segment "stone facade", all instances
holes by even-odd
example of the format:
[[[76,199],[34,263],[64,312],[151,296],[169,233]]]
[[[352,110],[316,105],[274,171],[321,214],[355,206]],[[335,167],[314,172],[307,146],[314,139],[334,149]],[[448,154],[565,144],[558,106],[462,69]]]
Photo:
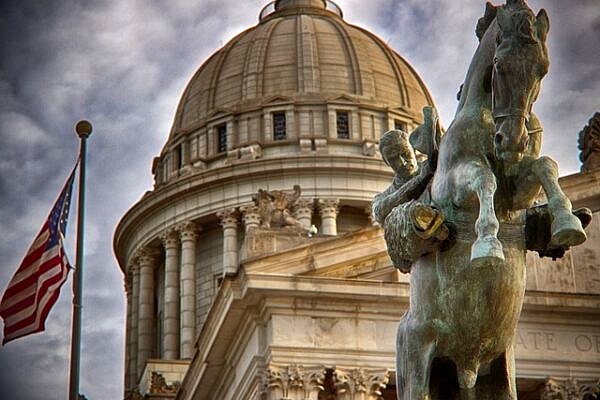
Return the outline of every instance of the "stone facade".
[[[319,0],[278,0],[262,12],[260,24],[233,39],[201,66],[184,93],[168,141],[153,166],[156,185],[121,220],[115,234],[114,249],[125,277],[127,303],[125,398],[237,400],[264,399],[369,400],[394,398],[395,333],[398,322],[408,303],[408,276],[399,274],[391,265],[380,228],[372,223],[370,203],[374,195],[388,186],[393,176],[376,149],[381,133],[399,126],[409,130],[421,122],[421,106],[434,104],[424,85],[410,65],[372,34],[346,23],[335,4]],[[577,387],[592,388],[600,374],[600,251],[600,170],[563,178],[560,182],[576,207],[585,205],[595,212],[586,246],[570,251],[558,264],[529,255],[527,293],[516,340],[518,381],[521,398],[560,398],[560,390],[571,390],[571,379],[577,379]],[[302,195],[288,210],[305,229],[315,225],[319,233],[311,237],[283,227],[261,228],[261,212],[251,198],[260,190],[288,190],[296,185],[302,187]]]

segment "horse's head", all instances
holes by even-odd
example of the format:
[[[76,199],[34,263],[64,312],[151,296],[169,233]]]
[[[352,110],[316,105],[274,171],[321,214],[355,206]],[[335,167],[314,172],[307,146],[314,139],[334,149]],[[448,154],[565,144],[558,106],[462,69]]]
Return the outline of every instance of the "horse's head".
[[[538,95],[542,79],[548,71],[549,61],[545,42],[549,26],[548,16],[543,9],[535,16],[522,0],[508,0],[506,6],[499,7],[496,18],[498,27],[492,73],[492,110],[495,127],[494,145],[496,157],[507,164],[514,164],[522,159],[528,147],[529,137],[525,125],[529,118],[532,106]]]

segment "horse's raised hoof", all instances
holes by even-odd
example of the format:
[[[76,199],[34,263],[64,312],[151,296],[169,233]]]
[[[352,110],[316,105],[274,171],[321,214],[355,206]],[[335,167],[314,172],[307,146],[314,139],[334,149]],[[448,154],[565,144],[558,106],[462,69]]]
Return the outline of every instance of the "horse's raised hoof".
[[[498,264],[505,261],[502,244],[496,237],[490,236],[488,237],[478,238],[472,246],[471,251],[471,265],[476,266],[481,266],[491,264]]]
[[[552,235],[550,243],[550,247],[562,247],[566,248],[579,245],[587,240],[587,236],[583,228],[580,220],[574,214],[565,214],[565,215],[554,219],[552,223]]]

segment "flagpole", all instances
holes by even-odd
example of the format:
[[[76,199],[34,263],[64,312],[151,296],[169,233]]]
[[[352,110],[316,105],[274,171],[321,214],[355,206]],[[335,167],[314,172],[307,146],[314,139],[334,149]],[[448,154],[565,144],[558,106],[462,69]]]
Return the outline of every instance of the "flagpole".
[[[81,336],[82,287],[83,285],[83,273],[84,227],[85,201],[85,184],[87,140],[92,132],[92,127],[91,123],[85,120],[81,120],[75,125],[75,130],[80,140],[78,200],[77,232],[76,259],[73,281],[73,300],[72,323],[71,351],[70,368],[69,400],[78,400],[79,394],[80,358]]]

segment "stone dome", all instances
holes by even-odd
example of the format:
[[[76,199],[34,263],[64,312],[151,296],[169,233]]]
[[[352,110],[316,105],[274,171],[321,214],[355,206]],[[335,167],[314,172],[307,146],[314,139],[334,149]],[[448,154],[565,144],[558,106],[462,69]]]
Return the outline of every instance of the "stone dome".
[[[345,22],[340,9],[333,2],[317,0],[279,0],[266,7],[261,14],[259,24],[238,35],[208,59],[197,71],[185,89],[174,120],[171,136],[199,129],[218,113],[226,112],[239,114],[263,106],[276,96],[295,101],[324,101],[343,95],[351,97],[357,101],[401,110],[415,120],[419,120],[423,106],[433,104],[432,99],[422,80],[408,63],[374,34]]]
[[[202,228],[207,243],[219,238],[217,222],[222,220],[223,210],[236,210],[238,217],[260,189],[285,190],[298,185],[302,188],[302,201],[315,208],[313,223],[320,229],[333,213],[339,217],[334,231],[349,232],[369,226],[370,204],[374,196],[388,186],[394,175],[378,153],[378,140],[385,131],[396,128],[411,131],[422,122],[422,107],[434,103],[424,84],[409,64],[374,34],[345,22],[340,8],[330,1],[316,0],[277,0],[263,8],[257,25],[241,33],[213,55],[198,69],[183,93],[168,140],[151,166],[156,185],[123,216],[115,234],[115,252],[124,269],[142,248],[160,246],[162,233],[191,221]],[[224,255],[214,249],[216,258]]]

